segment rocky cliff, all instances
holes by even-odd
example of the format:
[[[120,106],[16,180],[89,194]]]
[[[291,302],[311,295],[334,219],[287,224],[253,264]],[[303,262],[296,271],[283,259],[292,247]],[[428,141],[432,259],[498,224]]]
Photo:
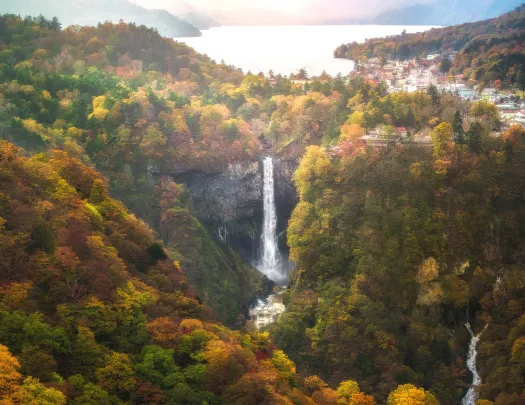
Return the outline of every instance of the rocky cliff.
[[[255,265],[257,261],[260,243],[260,236],[263,217],[263,178],[262,163],[259,159],[240,164],[230,165],[224,170],[213,173],[206,173],[195,171],[184,172],[170,175],[176,182],[184,184],[192,197],[193,212],[206,227],[221,241],[231,247],[249,262]],[[276,158],[274,162],[276,191],[276,202],[278,213],[278,230],[281,234],[280,243],[281,249],[285,255],[288,249],[286,245],[285,234],[289,218],[297,200],[296,191],[291,179],[298,164],[297,159],[286,159]]]

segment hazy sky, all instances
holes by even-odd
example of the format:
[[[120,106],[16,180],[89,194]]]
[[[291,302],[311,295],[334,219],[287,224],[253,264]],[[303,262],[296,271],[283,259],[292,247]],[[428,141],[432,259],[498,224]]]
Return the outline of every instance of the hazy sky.
[[[147,8],[162,8],[179,15],[184,10],[190,11],[193,7],[219,20],[223,23],[231,22],[240,23],[244,22],[249,23],[271,21],[277,22],[287,20],[291,22],[316,22],[374,15],[378,13],[404,4],[430,3],[438,0],[255,0],[131,0]]]

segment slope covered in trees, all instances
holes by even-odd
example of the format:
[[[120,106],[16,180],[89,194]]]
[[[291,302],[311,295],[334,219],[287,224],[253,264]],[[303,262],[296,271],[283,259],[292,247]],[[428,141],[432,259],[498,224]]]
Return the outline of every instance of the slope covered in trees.
[[[479,345],[478,369],[483,379],[480,398],[502,405],[523,404],[525,375],[523,352],[525,306],[524,287],[524,215],[525,131],[520,127],[511,127],[499,139],[484,130],[475,135],[479,123],[473,122],[465,139],[463,126],[444,121],[433,130],[431,149],[407,145],[388,148],[368,147],[360,141],[343,139],[334,155],[314,145],[308,149],[294,177],[301,199],[292,216],[288,231],[292,257],[298,265],[287,311],[272,331],[273,340],[307,371],[321,375],[332,383],[351,378],[382,402],[398,384],[410,383],[430,390],[443,405],[458,404],[470,379],[464,364],[470,336],[463,323],[473,320],[476,332],[488,325]]]
[[[362,44],[356,43],[344,44],[337,48],[334,53],[335,57],[359,60],[375,57],[391,59],[408,59],[434,53],[446,53],[457,52],[453,59],[452,73],[465,73],[464,79],[487,84],[499,80],[508,85],[523,89],[525,85],[525,73],[522,68],[525,63],[523,52],[525,37],[525,7],[521,6],[514,11],[493,19],[431,30],[425,32],[413,34],[405,34],[383,38],[368,39]]]
[[[62,31],[57,20],[3,16],[0,20],[0,135],[33,153],[52,148],[61,149],[92,164],[108,178],[112,194],[122,200],[139,217],[155,228],[174,256],[184,264],[188,277],[203,299],[229,324],[239,324],[238,315],[247,312],[247,305],[270,287],[259,273],[244,263],[227,247],[215,243],[206,230],[192,216],[189,196],[180,185],[170,184],[178,173],[195,170],[207,174],[225,170],[229,165],[253,160],[268,147],[298,157],[309,143],[329,143],[338,136],[337,127],[346,119],[347,101],[358,89],[347,89],[341,79],[313,82],[309,90],[294,86],[289,79],[277,76],[272,79],[259,75],[245,74],[231,67],[215,63],[187,46],[162,37],[152,30],[134,25],[105,23],[95,27],[71,27]]]
[[[57,403],[69,403],[198,404],[374,405],[376,401],[390,405],[457,404],[468,380],[464,359],[469,336],[463,325],[467,308],[476,320],[475,331],[489,323],[480,347],[480,371],[487,383],[482,389],[482,398],[495,400],[498,405],[519,405],[523,395],[522,258],[523,130],[515,128],[499,140],[490,134],[501,125],[495,108],[484,101],[471,105],[453,96],[435,91],[388,94],[385,84],[323,76],[303,85],[282,77],[247,74],[211,60],[144,27],[120,23],[61,30],[57,20],[0,17],[0,136],[8,140],[0,148],[0,289],[0,345],[2,394],[21,404],[23,397],[45,395]],[[225,246],[218,243],[192,214],[191,197],[173,178],[180,172],[216,173],[232,164],[250,162],[268,151],[298,158],[307,151],[295,178],[301,199],[290,224],[289,236],[293,256],[299,266],[286,315],[272,332],[277,345],[296,361],[303,375],[318,374],[327,379],[331,389],[317,376],[297,377],[294,364],[264,334],[234,332],[216,324],[203,303],[207,303],[221,321],[237,326],[249,302],[268,287],[260,275]],[[379,150],[365,147],[359,139],[366,129],[378,128],[386,140],[397,126],[405,126],[409,133],[404,146]],[[431,133],[434,150],[413,143]],[[108,195],[121,199],[136,216],[154,227],[154,232]]]
[[[99,404],[246,405],[269,404],[292,405],[375,405],[375,398],[362,392],[355,380],[342,381],[337,390],[329,388],[318,376],[300,377],[293,362],[271,342],[267,333],[233,331],[213,322],[212,316],[186,281],[182,264],[167,252],[149,227],[127,211],[123,204],[109,197],[108,180],[77,157],[71,147],[38,153],[30,157],[6,140],[0,143],[0,396],[4,404]],[[183,190],[173,183],[162,189],[161,206],[170,206],[165,220],[179,220],[173,230],[184,235],[185,243],[195,243],[195,236],[187,234],[184,221],[195,222],[183,206]],[[392,405],[403,405],[408,400],[427,405],[438,405],[433,394],[409,384],[403,384],[391,391],[388,399]],[[35,121],[30,124],[37,126],[33,137],[52,130]],[[11,136],[28,136],[27,132],[8,130]],[[209,247],[203,246],[197,251],[204,255]],[[34,138],[24,140],[32,147]]]
[[[51,151],[25,159],[11,143],[0,141],[0,401],[5,405],[42,404],[169,404],[322,404],[326,395],[335,400],[356,394],[365,397],[354,382],[346,382],[353,388],[340,393],[326,389],[321,380],[302,380],[295,372],[295,365],[271,343],[267,334],[235,332],[212,322],[209,314],[188,286],[179,263],[167,255],[161,244],[154,239],[152,230],[127,211],[123,205],[109,197],[105,179],[98,173],[62,151]]]
[[[230,119],[228,107],[222,105],[196,106],[190,110],[190,96],[199,93],[213,74],[225,80],[238,80],[240,74],[225,66],[215,65],[186,46],[164,38],[147,28],[123,24],[105,24],[98,27],[61,30],[57,23],[42,18],[22,20],[13,16],[0,17],[0,39],[4,50],[0,52],[0,123],[1,135],[34,153],[54,146],[93,164],[109,178],[111,191],[160,233],[173,255],[185,265],[192,281],[208,304],[218,311],[223,321],[233,324],[239,315],[246,312],[248,303],[265,292],[269,285],[256,270],[247,265],[225,246],[218,246],[203,227],[190,213],[188,196],[181,186],[173,184],[169,178],[162,181],[154,177],[160,173],[170,174],[172,166],[211,169],[253,155],[258,140],[240,123],[240,130],[227,139],[226,129],[236,131],[237,121]],[[189,127],[199,138],[201,142],[195,142]],[[225,153],[216,154],[213,148],[220,148]]]
[[[3,0],[0,4],[0,13],[12,13],[23,17],[29,15],[33,16],[42,15],[49,19],[56,17],[65,25],[94,25],[108,21],[117,23],[121,20],[127,22],[154,28],[163,35],[169,37],[192,37],[201,36],[201,32],[189,22],[185,21],[174,15],[164,10],[150,10],[126,0],[113,0],[109,2],[98,0],[30,0],[21,1],[15,0]]]

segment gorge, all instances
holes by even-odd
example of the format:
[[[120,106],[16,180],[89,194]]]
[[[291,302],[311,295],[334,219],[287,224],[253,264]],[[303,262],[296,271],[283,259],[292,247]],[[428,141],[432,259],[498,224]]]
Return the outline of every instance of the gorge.
[[[432,87],[412,93],[390,92],[386,83],[360,75],[301,78],[252,74],[213,60],[148,28],[121,23],[61,30],[56,21],[0,15],[0,367],[0,399],[43,394],[59,398],[52,404],[259,405],[456,405],[477,400],[477,405],[523,405],[525,380],[525,130],[520,126],[505,128],[496,106],[484,100],[470,102]],[[402,127],[408,131],[406,141],[380,147],[362,140],[369,129],[378,128],[385,137]],[[503,56],[523,52],[511,30],[508,44],[491,42]],[[523,26],[525,9],[498,23]],[[471,80],[499,77],[479,71],[470,73]],[[286,267],[290,256],[297,265],[291,273]],[[512,78],[499,86],[519,86]],[[249,312],[260,302],[261,313]],[[14,384],[1,384],[6,374]]]

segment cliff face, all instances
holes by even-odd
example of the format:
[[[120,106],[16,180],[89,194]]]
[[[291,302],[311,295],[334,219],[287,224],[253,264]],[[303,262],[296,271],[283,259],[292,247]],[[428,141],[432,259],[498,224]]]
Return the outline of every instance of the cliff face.
[[[199,219],[217,238],[232,248],[250,263],[256,264],[260,243],[260,236],[263,218],[263,176],[262,163],[259,159],[245,163],[232,165],[222,171],[210,174],[194,171],[171,175],[176,182],[184,184],[192,197],[193,205],[193,212]],[[274,163],[275,170],[276,200],[278,215],[278,232],[282,234],[280,238],[281,249],[285,255],[288,250],[286,245],[285,234],[289,218],[297,200],[295,188],[291,179],[298,164],[298,160],[275,158]]]

